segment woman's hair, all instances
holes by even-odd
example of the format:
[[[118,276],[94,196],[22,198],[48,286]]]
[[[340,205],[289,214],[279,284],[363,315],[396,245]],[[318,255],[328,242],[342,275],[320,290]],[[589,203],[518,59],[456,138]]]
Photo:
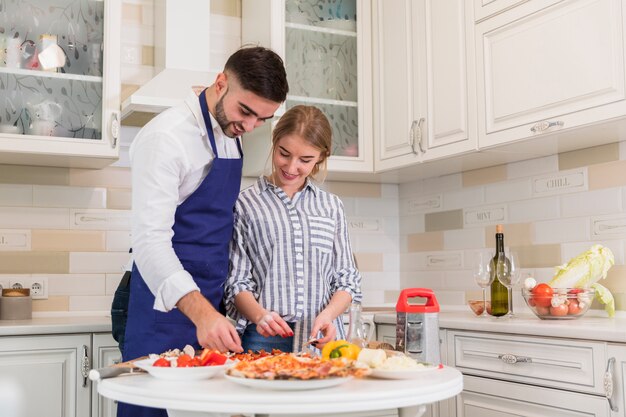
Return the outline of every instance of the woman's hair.
[[[253,93],[258,96],[272,101],[278,103],[285,101],[289,89],[286,72],[284,67],[283,60],[273,51],[267,48],[256,46],[244,46],[229,57],[224,67],[224,72],[234,75],[242,88]]]
[[[297,135],[303,138],[306,142],[320,151],[320,159],[311,172],[310,176],[317,181],[322,182],[326,175],[327,167],[327,159],[330,155],[331,151],[332,137],[332,130],[328,120],[321,110],[314,106],[298,105],[291,108],[280,118],[272,132],[272,156],[276,150],[278,141],[283,137],[289,135]],[[315,177],[321,171],[323,177],[319,179]]]

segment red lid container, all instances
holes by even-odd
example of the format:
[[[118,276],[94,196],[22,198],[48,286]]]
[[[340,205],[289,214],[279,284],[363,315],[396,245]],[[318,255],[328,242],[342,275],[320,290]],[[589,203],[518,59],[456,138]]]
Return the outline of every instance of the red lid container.
[[[409,313],[431,313],[440,311],[439,305],[433,291],[427,288],[411,288],[402,290],[398,299],[396,306],[396,312]],[[409,303],[409,299],[418,297],[427,299],[426,300],[425,304],[419,304]]]

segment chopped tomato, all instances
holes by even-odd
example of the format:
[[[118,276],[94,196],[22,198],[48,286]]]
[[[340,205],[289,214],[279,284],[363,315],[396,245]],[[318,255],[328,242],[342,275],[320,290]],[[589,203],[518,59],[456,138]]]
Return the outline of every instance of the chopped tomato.
[[[211,366],[222,365],[228,360],[227,356],[222,354],[215,350],[208,349],[204,349],[202,353],[198,358],[199,360],[200,366]]]
[[[158,358],[153,364],[153,366],[158,367],[169,367],[171,366],[170,361],[164,358]]]
[[[549,307],[551,305],[551,301],[553,294],[553,290],[548,284],[542,283],[535,286],[531,291],[533,295],[532,299],[533,299],[535,306]]]
[[[189,367],[193,366],[192,359],[189,355],[185,354],[181,355],[177,358],[177,367]]]

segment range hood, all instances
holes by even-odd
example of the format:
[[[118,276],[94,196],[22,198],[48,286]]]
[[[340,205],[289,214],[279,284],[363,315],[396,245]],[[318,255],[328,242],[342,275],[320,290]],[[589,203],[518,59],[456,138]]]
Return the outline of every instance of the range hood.
[[[155,66],[156,76],[142,86],[122,102],[122,120],[135,112],[158,113],[183,101],[188,94],[191,86],[198,85],[208,86],[214,82],[217,72],[210,69],[210,0],[185,0],[184,2],[172,0],[154,0],[154,26]]]

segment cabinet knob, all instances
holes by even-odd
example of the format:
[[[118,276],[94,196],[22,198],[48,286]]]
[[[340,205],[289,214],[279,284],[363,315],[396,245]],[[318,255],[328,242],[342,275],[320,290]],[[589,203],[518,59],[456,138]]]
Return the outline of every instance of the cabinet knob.
[[[609,403],[610,409],[614,412],[619,411],[617,405],[613,399],[614,386],[612,369],[615,362],[615,358],[613,357],[609,359],[603,380],[603,384],[605,393],[605,397],[606,397]]]
[[[537,123],[530,129],[532,133],[542,133],[554,127],[563,127],[565,122],[561,121],[542,121]]]
[[[509,364],[522,363],[530,363],[532,362],[532,358],[523,356],[518,356],[511,354],[501,354],[497,357],[504,362]]]
[[[119,137],[120,125],[119,120],[119,116],[118,112],[113,112],[112,115],[110,129],[112,139],[111,144],[113,149],[117,146],[117,142]]]

